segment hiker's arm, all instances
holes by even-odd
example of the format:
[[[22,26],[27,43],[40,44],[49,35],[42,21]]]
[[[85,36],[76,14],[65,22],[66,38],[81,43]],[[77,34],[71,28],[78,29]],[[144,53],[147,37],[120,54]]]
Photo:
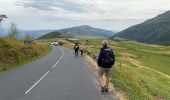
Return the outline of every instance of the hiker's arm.
[[[115,56],[113,50],[111,50],[114,60],[113,66],[115,63]]]
[[[74,48],[75,50],[75,46],[74,44]]]
[[[101,49],[100,51],[97,62],[98,64],[99,67],[101,64],[102,57],[101,54],[102,54]]]

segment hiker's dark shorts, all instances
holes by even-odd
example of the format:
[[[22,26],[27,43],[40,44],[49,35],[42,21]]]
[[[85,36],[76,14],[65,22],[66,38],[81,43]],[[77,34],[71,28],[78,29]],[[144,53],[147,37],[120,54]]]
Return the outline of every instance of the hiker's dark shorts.
[[[99,77],[102,77],[104,74],[106,77],[110,77],[111,75],[112,68],[105,68],[99,67],[98,74]]]

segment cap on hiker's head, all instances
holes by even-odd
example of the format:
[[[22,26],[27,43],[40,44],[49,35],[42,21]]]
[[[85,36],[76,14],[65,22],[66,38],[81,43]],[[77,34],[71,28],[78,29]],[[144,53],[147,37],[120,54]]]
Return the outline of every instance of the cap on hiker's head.
[[[107,46],[108,44],[108,40],[103,40],[102,43],[103,46]]]

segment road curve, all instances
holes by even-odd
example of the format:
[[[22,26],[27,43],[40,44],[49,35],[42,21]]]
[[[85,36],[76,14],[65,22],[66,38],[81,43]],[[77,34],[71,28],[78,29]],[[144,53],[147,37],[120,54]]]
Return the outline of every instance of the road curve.
[[[0,100],[113,100],[113,98],[104,96],[99,92],[99,88],[95,77],[91,70],[91,69],[88,63],[84,61],[85,60],[81,57],[77,58],[73,56],[73,51],[70,49],[63,47],[53,47],[53,49],[51,53],[42,58],[24,65],[20,67],[10,70],[6,72],[0,73]]]

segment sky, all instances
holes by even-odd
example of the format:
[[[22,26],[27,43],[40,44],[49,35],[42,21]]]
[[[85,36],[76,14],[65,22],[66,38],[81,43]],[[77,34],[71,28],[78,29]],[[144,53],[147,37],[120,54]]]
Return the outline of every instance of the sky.
[[[156,16],[169,10],[170,10],[170,0],[0,0],[0,14],[6,14],[8,18],[4,20],[1,26],[5,27],[3,28],[9,27],[11,22],[17,23],[16,24],[19,29],[26,29],[30,30],[32,29],[36,30],[43,29],[58,29],[76,26],[85,25],[89,25],[95,27],[111,30],[116,31],[120,31],[127,28],[128,27],[133,25],[138,24],[148,19]]]

